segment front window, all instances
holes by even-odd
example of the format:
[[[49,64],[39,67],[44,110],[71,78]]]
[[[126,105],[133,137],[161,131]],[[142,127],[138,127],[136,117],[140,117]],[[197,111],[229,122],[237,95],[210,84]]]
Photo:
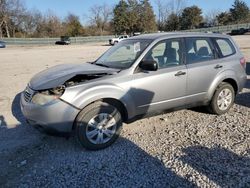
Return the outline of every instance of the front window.
[[[153,40],[125,40],[112,47],[98,59],[95,63],[96,64],[102,66],[113,68],[125,69],[130,67],[136,60],[146,48],[152,41]]]
[[[158,64],[159,69],[168,67],[177,66],[181,64],[182,64],[181,57],[181,43],[179,39],[168,39],[170,40],[165,40],[160,42],[153,47],[146,55],[143,60],[147,60],[150,61],[152,60],[157,62]]]

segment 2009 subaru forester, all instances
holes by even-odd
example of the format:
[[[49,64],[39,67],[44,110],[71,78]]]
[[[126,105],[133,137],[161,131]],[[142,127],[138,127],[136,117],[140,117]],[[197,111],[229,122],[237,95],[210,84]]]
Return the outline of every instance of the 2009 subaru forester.
[[[59,65],[44,71],[33,77],[21,97],[21,106],[23,114],[31,124],[37,124],[46,129],[51,129],[62,132],[68,132],[75,131],[79,141],[85,148],[94,150],[104,148],[110,145],[118,138],[123,122],[127,122],[147,114],[164,110],[203,105],[208,106],[211,112],[219,115],[227,112],[234,103],[235,95],[241,91],[246,81],[246,76],[245,72],[246,62],[238,48],[229,36],[217,34],[185,33],[165,33],[161,34],[151,34],[134,37],[125,40],[110,49],[94,62],[90,63]]]

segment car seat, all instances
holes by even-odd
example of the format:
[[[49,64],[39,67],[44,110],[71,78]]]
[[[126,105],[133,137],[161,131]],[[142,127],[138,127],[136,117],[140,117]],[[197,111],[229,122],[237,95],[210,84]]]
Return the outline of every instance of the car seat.
[[[209,52],[207,47],[202,47],[198,50],[197,54],[198,56],[203,57],[208,57],[209,56]]]
[[[168,48],[166,49],[164,54],[166,58],[165,65],[165,66],[178,65],[179,63],[177,60],[177,50],[174,48]]]

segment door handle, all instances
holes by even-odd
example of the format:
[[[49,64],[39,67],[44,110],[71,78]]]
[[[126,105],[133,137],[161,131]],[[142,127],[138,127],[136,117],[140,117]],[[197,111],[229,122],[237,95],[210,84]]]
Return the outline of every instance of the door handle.
[[[222,65],[217,65],[213,68],[218,69],[219,69],[223,67]]]
[[[175,76],[179,76],[186,75],[186,72],[180,71],[176,73]]]

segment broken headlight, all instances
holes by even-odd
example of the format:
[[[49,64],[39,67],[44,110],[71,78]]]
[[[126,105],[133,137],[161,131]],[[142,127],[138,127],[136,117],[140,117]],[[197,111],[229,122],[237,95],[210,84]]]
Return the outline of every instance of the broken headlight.
[[[49,103],[59,98],[64,93],[65,87],[63,86],[59,86],[59,87],[47,90],[41,91],[38,92],[34,94],[34,97],[33,95],[31,102],[32,100],[32,103],[40,105],[44,105]]]

